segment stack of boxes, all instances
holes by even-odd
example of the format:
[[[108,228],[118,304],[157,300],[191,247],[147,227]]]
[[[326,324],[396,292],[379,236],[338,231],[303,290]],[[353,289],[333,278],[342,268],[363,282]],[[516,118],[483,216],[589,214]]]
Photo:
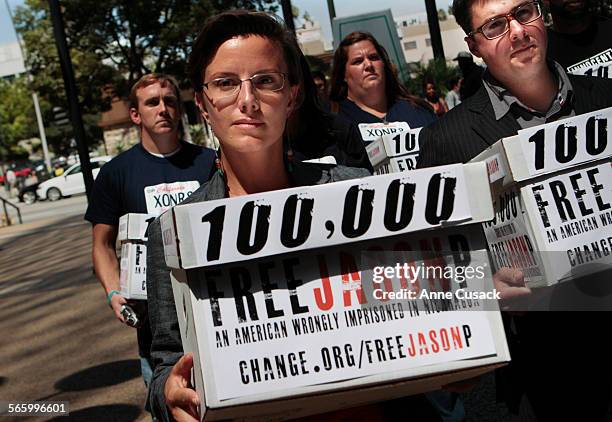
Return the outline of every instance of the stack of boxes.
[[[376,174],[385,174],[412,170],[416,169],[417,160],[419,152],[419,142],[418,138],[421,128],[415,128],[400,133],[389,135],[384,135],[366,146],[368,156]]]
[[[519,131],[518,135],[501,140],[473,159],[474,162],[486,161],[495,209],[495,220],[483,224],[495,267],[515,267],[523,270],[529,287],[547,286],[581,277],[611,268],[612,262],[612,174],[611,166],[612,146],[612,107],[602,110]]]
[[[146,246],[147,234],[147,229],[150,222],[154,220],[155,215],[149,214],[128,213],[121,217],[119,221],[118,237],[117,238],[121,245],[120,276],[120,292],[124,298],[134,300],[147,300],[146,281],[146,264],[147,250]]]

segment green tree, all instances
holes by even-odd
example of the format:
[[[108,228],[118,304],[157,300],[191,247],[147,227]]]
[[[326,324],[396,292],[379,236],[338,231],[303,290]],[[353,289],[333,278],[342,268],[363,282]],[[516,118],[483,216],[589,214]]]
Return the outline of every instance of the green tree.
[[[4,157],[9,160],[20,158],[28,154],[17,144],[20,140],[32,138],[38,136],[35,117],[32,104],[32,97],[25,77],[19,77],[11,81],[0,80],[0,156]]]
[[[241,8],[275,11],[278,7],[275,0],[110,0],[73,0],[61,2],[67,41],[69,47],[79,94],[79,101],[89,139],[101,139],[100,129],[96,126],[100,112],[107,110],[113,96],[125,97],[131,84],[145,73],[160,72],[172,74],[181,82],[186,82],[185,62],[194,39],[206,18],[222,10]],[[49,142],[58,153],[67,149],[72,135],[70,127],[58,127],[52,124],[52,106],[66,107],[65,91],[58,57],[46,0],[26,0],[24,6],[17,8],[15,16],[16,26],[25,44],[27,62],[34,77],[33,87],[43,99],[43,109]]]
[[[240,8],[276,11],[277,7],[276,0],[174,0],[74,0],[63,2],[63,16],[66,23],[66,34],[68,42],[73,48],[93,53],[101,61],[114,67],[126,77],[128,85],[144,74],[152,72],[161,72],[173,74],[180,80],[185,79],[185,61],[192,44],[204,22],[209,16],[225,10]],[[34,16],[39,17],[47,12],[46,1],[36,0],[25,1]]]
[[[17,9],[15,16],[16,26],[24,44],[27,65],[33,77],[29,88],[38,93],[48,142],[55,153],[63,154],[71,150],[70,143],[73,136],[71,125],[57,126],[54,122],[53,107],[67,108],[65,89],[51,22],[49,17],[47,0],[26,0],[25,5]],[[79,104],[84,120],[86,133],[92,148],[102,137],[101,131],[97,124],[100,112],[110,109],[110,97],[104,87],[120,86],[123,79],[118,71],[111,66],[103,64],[93,50],[69,39],[70,52],[76,81],[79,92]],[[27,94],[26,97],[32,109],[31,95]],[[66,26],[71,27],[70,22],[66,20]],[[36,128],[35,124],[31,127]]]
[[[446,86],[446,82],[452,78],[460,76],[459,70],[457,66],[450,66],[439,61],[441,60],[431,59],[426,66],[420,63],[411,64],[411,70],[410,68],[411,78],[407,81],[407,85],[411,92],[418,95],[424,95],[423,84],[424,79],[427,77],[433,78],[438,93],[442,94],[446,94],[447,90]]]

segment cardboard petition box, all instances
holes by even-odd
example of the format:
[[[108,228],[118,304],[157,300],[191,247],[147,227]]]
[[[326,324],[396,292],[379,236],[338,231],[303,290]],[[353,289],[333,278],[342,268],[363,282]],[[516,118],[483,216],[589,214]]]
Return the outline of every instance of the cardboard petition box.
[[[143,241],[147,239],[146,232],[148,226],[156,217],[156,215],[152,214],[128,213],[120,217],[118,231],[117,240],[121,242],[131,240],[141,240]]]
[[[201,419],[206,421],[231,419],[284,420],[381,401],[438,389],[443,385],[483,374],[510,360],[499,311],[485,309],[482,302],[470,301],[418,303],[412,306],[406,302],[374,302],[366,292],[366,286],[373,281],[367,278],[368,262],[360,257],[364,250],[389,250],[411,248],[423,259],[438,246],[446,251],[454,251],[444,257],[444,265],[475,265],[484,262],[486,278],[476,282],[475,291],[483,291],[492,285],[490,268],[486,267],[486,245],[479,227],[472,225],[433,230],[310,251],[297,252],[218,266],[172,271],[171,278],[184,351],[194,353],[194,383],[201,402]],[[421,287],[429,282],[421,280]]]
[[[149,224],[154,220],[156,216],[152,214],[129,213],[122,216],[119,221],[118,235],[117,240],[121,242],[120,277],[120,292],[126,299],[141,300],[147,300],[146,285],[146,246],[145,242],[147,238],[146,232]]]
[[[372,142],[366,146],[366,151],[376,174],[384,174],[412,170],[416,169],[416,164],[419,152],[419,143],[418,138],[421,128],[418,128],[391,135],[385,135]]]
[[[146,279],[146,265],[147,249],[145,243],[133,242],[123,242],[121,249],[120,272],[120,292],[126,299],[143,300],[147,300]]]
[[[612,175],[610,164],[612,153],[612,133],[607,126],[612,124],[612,107],[602,110],[519,131],[518,135],[500,140],[471,161],[485,162],[488,169],[496,217],[492,222],[483,225],[496,267],[509,266],[523,269],[528,283],[531,287],[546,286],[570,280],[610,268],[612,264],[612,217],[610,209],[612,201]]]

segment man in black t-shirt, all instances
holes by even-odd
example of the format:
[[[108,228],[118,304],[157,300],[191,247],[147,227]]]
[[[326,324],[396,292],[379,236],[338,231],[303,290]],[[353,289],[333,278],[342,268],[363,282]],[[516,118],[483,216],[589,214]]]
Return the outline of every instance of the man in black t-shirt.
[[[612,21],[599,19],[589,9],[589,0],[544,0],[549,7],[553,21],[552,27],[548,29],[548,58],[559,62],[567,72],[580,75],[599,76],[607,76],[601,71],[597,71],[598,67],[607,62],[612,64]]]
[[[95,272],[106,293],[107,301],[117,318],[125,324],[120,308],[128,302],[120,293],[119,279],[120,275],[115,246],[117,237],[119,217],[127,213],[145,213],[157,215],[186,198],[208,179],[214,164],[214,151],[180,141],[181,124],[181,106],[178,87],[169,76],[157,74],[143,76],[133,87],[130,96],[130,117],[140,130],[141,142],[118,156],[102,167],[95,181],[85,219],[93,224],[93,260]],[[151,376],[150,361],[151,333],[145,306],[144,315],[140,315],[144,323],[137,331],[142,373],[147,387]]]

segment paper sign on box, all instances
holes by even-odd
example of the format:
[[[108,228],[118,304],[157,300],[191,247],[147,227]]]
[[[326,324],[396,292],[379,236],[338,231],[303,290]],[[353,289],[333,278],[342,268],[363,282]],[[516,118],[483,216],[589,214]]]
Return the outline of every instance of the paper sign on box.
[[[567,69],[568,73],[579,75],[583,75],[607,78],[612,78],[612,49],[608,48],[608,49],[580,62],[570,66]]]
[[[442,385],[439,376],[445,374],[455,381],[473,376],[469,369],[490,370],[492,365],[507,362],[509,357],[499,312],[483,310],[478,302],[456,304],[448,310],[404,306],[400,313],[397,304],[360,304],[361,286],[370,281],[363,278],[366,263],[358,258],[365,249],[395,250],[411,246],[415,248],[439,245],[447,251],[461,243],[462,249],[446,261],[452,265],[459,255],[463,263],[476,264],[476,251],[486,253],[486,245],[479,227],[467,226],[392,237],[311,251],[264,258],[243,263],[187,270],[173,270],[172,281],[184,350],[194,353],[195,388],[200,397],[203,420],[252,416],[267,420],[281,420],[388,399],[401,390],[404,395],[436,389]],[[315,404],[339,394],[344,399],[321,406]],[[486,279],[477,288],[491,287],[491,271],[486,269]],[[277,413],[278,409],[295,409],[291,412]],[[441,340],[436,346],[431,341],[432,337]],[[359,394],[365,390],[382,394]]]
[[[503,148],[511,173],[512,181],[517,182],[523,181],[585,163],[599,160],[612,156],[612,108],[607,108],[598,111],[592,112],[526,129],[520,130],[517,136],[502,139]]]
[[[495,268],[509,267],[522,269],[525,279],[529,286],[534,287],[548,285],[545,269],[542,260],[543,256],[539,253],[531,227],[526,220],[526,212],[518,187],[497,193],[494,199],[495,219],[482,224]]]
[[[166,263],[172,268],[192,268],[226,263],[370,239],[450,225],[488,221],[493,217],[485,165],[480,163],[464,165],[459,164],[388,175],[383,175],[322,185],[295,188],[235,198],[180,205],[161,215],[162,234],[164,242]],[[468,192],[483,192],[476,197],[469,197]]]
[[[357,124],[364,142],[374,141],[386,135],[393,135],[411,130],[409,126],[406,122],[401,122],[364,123]]]
[[[418,154],[411,154],[402,156],[389,158],[385,163],[379,166],[375,170],[375,174],[383,174],[398,173],[416,169],[417,167]]]
[[[146,263],[147,249],[145,243],[132,242],[128,241],[123,243],[121,249],[120,272],[120,292],[125,299],[147,300],[146,279]]]
[[[611,140],[607,126],[612,110],[610,108],[527,129],[518,135],[501,140],[473,159],[472,162],[486,162],[489,170],[495,170],[490,176],[496,219],[483,225],[496,267],[508,266],[524,269],[526,280],[531,287],[545,286],[575,279],[604,270],[612,265],[611,254],[604,251],[611,248],[612,226],[608,222],[610,215],[608,207],[612,199],[612,176],[610,172]]]
[[[550,177],[545,180],[532,183],[522,187],[520,193],[527,211],[526,215],[535,238],[537,247],[544,257],[543,261],[548,279],[563,281],[582,277],[586,275],[612,268],[612,168],[609,161],[598,164],[594,163],[571,169]]]
[[[419,152],[419,142],[418,138],[421,128],[416,128],[407,131],[392,135],[385,135],[366,146],[366,151],[376,174],[385,174],[416,169],[416,164]]]

